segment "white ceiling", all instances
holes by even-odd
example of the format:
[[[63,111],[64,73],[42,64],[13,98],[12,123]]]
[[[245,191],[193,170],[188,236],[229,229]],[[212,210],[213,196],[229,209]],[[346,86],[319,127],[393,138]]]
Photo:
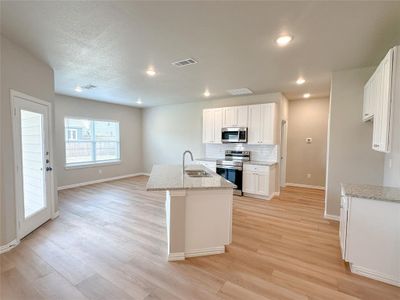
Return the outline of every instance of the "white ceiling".
[[[55,71],[55,88],[57,93],[136,106],[136,98],[141,98],[144,106],[151,106],[204,100],[202,94],[207,86],[213,99],[227,97],[227,89],[246,87],[258,94],[270,92],[284,92],[289,99],[299,98],[306,91],[316,97],[329,95],[331,71],[377,64],[391,46],[400,43],[400,2],[200,2],[113,2],[65,2],[61,1],[49,2],[7,2],[1,1],[1,33],[24,47],[50,65]],[[286,48],[278,48],[274,41],[279,34],[288,32],[294,36],[293,42]],[[175,68],[170,62],[190,57],[200,62],[187,68]],[[77,84],[95,84],[98,88],[78,94],[74,89]],[[146,77],[145,71],[149,65],[153,65],[159,74],[153,78]],[[296,86],[295,81],[301,74],[308,82],[302,86]]]

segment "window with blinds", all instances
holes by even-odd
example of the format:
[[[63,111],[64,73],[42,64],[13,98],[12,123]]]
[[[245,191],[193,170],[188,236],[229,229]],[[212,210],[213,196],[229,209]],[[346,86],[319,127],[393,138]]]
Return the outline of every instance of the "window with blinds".
[[[120,143],[119,122],[113,121],[94,120],[74,118],[65,118],[65,140],[66,166],[75,166],[111,162],[120,160]]]

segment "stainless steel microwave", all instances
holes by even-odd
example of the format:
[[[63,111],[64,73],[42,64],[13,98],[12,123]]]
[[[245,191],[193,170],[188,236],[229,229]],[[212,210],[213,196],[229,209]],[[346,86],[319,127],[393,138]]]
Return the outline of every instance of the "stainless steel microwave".
[[[222,135],[221,137],[222,143],[247,143],[248,130],[247,127],[231,127],[227,128],[222,128]]]

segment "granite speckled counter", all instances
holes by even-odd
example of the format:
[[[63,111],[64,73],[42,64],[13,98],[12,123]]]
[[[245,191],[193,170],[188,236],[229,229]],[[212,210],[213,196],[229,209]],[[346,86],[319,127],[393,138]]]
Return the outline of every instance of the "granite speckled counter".
[[[378,200],[383,201],[387,201],[396,202],[400,203],[400,188],[389,187],[372,185],[364,184],[356,184],[342,183],[341,185],[342,191],[342,195],[347,196],[359,198]]]
[[[254,165],[267,166],[272,166],[278,163],[276,162],[261,161],[257,161],[251,160],[247,162],[243,162],[246,164]]]
[[[154,165],[146,188],[148,191],[173,190],[200,189],[232,189],[237,187],[233,184],[214,172],[201,165],[190,165],[186,166],[186,170],[199,170],[199,169],[207,171],[212,176],[208,177],[191,177],[186,174],[182,175],[182,165]]]

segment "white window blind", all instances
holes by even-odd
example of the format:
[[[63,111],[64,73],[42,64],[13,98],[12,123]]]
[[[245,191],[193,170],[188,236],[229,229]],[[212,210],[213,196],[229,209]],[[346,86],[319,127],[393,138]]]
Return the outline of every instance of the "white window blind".
[[[120,143],[119,122],[115,121],[107,121],[72,118],[65,118],[65,140],[66,166],[75,166],[121,160],[120,159]]]

